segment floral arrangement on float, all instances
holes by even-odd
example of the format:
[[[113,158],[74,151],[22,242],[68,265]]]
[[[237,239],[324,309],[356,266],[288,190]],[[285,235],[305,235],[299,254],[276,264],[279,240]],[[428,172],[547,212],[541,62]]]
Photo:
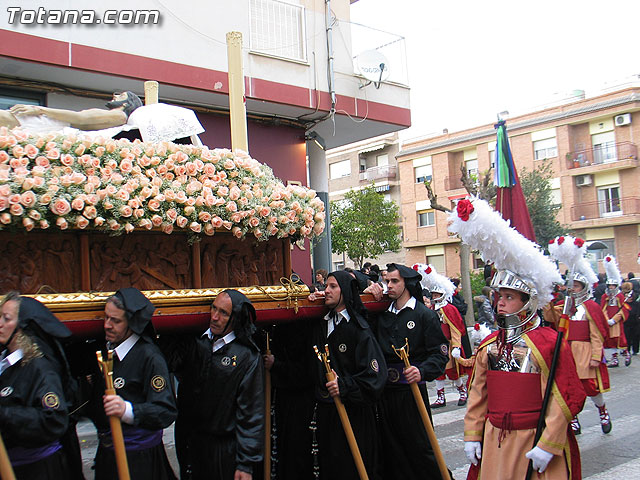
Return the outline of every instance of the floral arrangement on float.
[[[313,237],[323,233],[325,215],[323,203],[313,190],[298,186],[286,186],[274,176],[273,171],[244,152],[176,144],[168,142],[154,143],[55,134],[32,136],[18,129],[9,130],[2,126],[0,130],[0,229],[19,228],[26,230],[56,228],[61,230],[95,228],[116,234],[129,233],[137,229],[159,229],[168,235],[177,229],[193,234],[214,235],[216,229],[227,229],[238,239],[250,234],[261,241],[271,237]]]

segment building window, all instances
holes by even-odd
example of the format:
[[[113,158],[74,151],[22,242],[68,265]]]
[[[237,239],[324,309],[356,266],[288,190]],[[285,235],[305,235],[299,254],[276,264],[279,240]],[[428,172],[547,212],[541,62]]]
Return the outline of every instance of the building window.
[[[467,171],[467,173],[469,177],[478,175],[478,160],[476,159],[471,159],[473,160],[469,160],[465,161],[465,167]]]
[[[344,177],[350,176],[351,172],[351,164],[350,160],[345,160],[330,164],[330,179],[336,179]]]
[[[430,255],[426,257],[426,263],[433,266],[438,273],[445,275],[445,255]]]
[[[598,164],[616,161],[615,133],[613,132],[606,132],[592,135],[591,137],[593,150],[594,163]]]
[[[24,92],[16,90],[10,90],[0,89],[0,110],[7,110],[16,104],[37,105],[44,105],[44,95],[38,93]]]
[[[435,210],[428,210],[426,211],[422,211],[418,212],[418,227],[422,227],[433,226],[435,225]]]
[[[426,165],[417,167],[414,168],[416,183],[423,183],[426,181],[432,181],[432,165]]]
[[[362,173],[366,171],[367,169],[367,165],[366,158],[364,157],[360,157],[359,160],[359,172]]]
[[[378,167],[383,166],[387,166],[389,163],[388,154],[384,153],[386,154],[377,155],[376,159],[376,163]]]
[[[533,142],[534,156],[535,160],[542,160],[557,157],[557,141],[556,137],[554,137],[536,141]]]
[[[275,0],[250,0],[250,44],[251,51],[292,60],[306,62],[305,23],[305,12],[304,7],[287,2]]]
[[[334,264],[334,271],[343,270],[344,270],[345,266],[344,262],[340,261],[336,261],[338,262],[333,262]]]
[[[612,186],[603,187],[597,189],[599,212],[601,217],[617,216],[622,214],[619,189],[619,185],[614,185]]]

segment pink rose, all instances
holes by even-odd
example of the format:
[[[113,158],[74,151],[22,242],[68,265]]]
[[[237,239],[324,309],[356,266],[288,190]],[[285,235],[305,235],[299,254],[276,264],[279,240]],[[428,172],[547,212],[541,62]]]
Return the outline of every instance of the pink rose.
[[[132,224],[127,222],[124,226],[125,231],[127,234],[132,232],[136,229],[135,228]]]
[[[240,228],[238,227],[233,227],[231,231],[233,235],[237,238],[242,238],[243,234]]]
[[[130,194],[123,188],[119,190],[118,191],[115,196],[118,199],[122,201],[128,201],[130,197]]]
[[[9,210],[12,215],[17,216],[21,216],[24,212],[24,208],[18,203],[10,205],[10,210]]]
[[[232,222],[228,221],[223,221],[222,224],[223,227],[228,230],[231,230],[232,226]]]
[[[81,228],[79,229],[84,229],[90,224],[89,220],[85,217],[81,215],[80,215],[76,217],[75,222],[76,227]]]
[[[231,215],[230,220],[234,223],[239,223],[242,219],[243,218],[241,214],[239,213],[235,213]]]
[[[198,219],[202,222],[206,223],[210,221],[212,217],[210,213],[206,211],[200,211],[198,215]]]
[[[8,153],[6,151],[2,150],[0,152],[0,164],[5,164],[9,162],[10,157]]]
[[[97,211],[96,207],[92,206],[87,206],[84,208],[83,215],[88,219],[92,219],[96,218],[97,214]]]
[[[35,146],[31,144],[27,144],[25,147],[24,152],[27,157],[31,159],[35,159],[39,152],[39,150]]]
[[[74,163],[74,157],[69,154],[65,154],[60,157],[60,161],[63,165],[67,167],[71,167]]]
[[[106,199],[102,202],[102,207],[106,210],[110,210],[114,208],[114,205],[110,200]]]
[[[140,218],[144,217],[145,213],[144,209],[140,208],[138,208],[134,210],[134,217],[136,218]]]
[[[215,233],[215,228],[209,223],[208,223],[204,225],[204,233],[209,236],[213,236]]]
[[[266,206],[262,206],[261,208],[260,206],[259,215],[262,217],[268,217],[271,211],[270,207]]]
[[[148,208],[151,210],[156,212],[160,210],[160,202],[154,198],[154,199],[149,200],[149,201],[147,204]]]
[[[223,220],[218,216],[214,216],[211,220],[211,225],[212,223],[213,227],[218,228],[222,227],[223,223]]]
[[[48,221],[43,219],[39,223],[40,228],[42,229],[46,229],[50,226]]]
[[[181,215],[177,217],[176,222],[176,223],[179,228],[183,228],[187,225],[188,221],[188,219]]]
[[[259,228],[256,228],[253,232],[254,236],[258,239],[262,237],[263,233]]]
[[[153,215],[151,219],[153,226],[158,227],[162,224],[163,220],[161,216],[157,215]]]
[[[133,209],[129,206],[128,205],[124,205],[119,208],[119,212],[121,216],[126,218],[130,217],[133,213]]]
[[[105,219],[102,217],[96,217],[94,220],[94,225],[98,227],[102,226],[105,222]]]
[[[85,201],[81,198],[74,198],[71,204],[71,208],[78,211],[83,210],[85,206]]]
[[[49,193],[45,193],[39,197],[38,203],[41,205],[49,205],[52,200],[52,195]]]
[[[41,218],[41,214],[36,210],[30,210],[28,213],[29,218],[33,219],[35,221],[39,221]]]
[[[138,223],[138,226],[142,228],[147,228],[145,229],[150,230],[153,228],[153,224],[149,219],[143,218],[144,219],[140,219]]]
[[[195,207],[190,205],[187,205],[183,210],[185,215],[190,216],[194,213],[195,213]]]
[[[20,197],[20,202],[24,207],[29,208],[35,205],[37,201],[37,198],[33,191],[27,191],[23,193],[22,193]]]
[[[66,220],[62,217],[58,217],[56,221],[56,225],[62,230],[64,230],[68,228],[68,224]]]
[[[10,214],[5,212],[0,215],[0,223],[4,224],[6,225],[11,223],[12,218]]]
[[[172,208],[166,211],[166,217],[170,219],[172,223],[175,222],[178,217],[178,214],[176,209]]]
[[[55,215],[62,216],[68,214],[71,210],[71,206],[67,200],[63,198],[57,198],[51,205],[50,209]]]
[[[196,233],[200,233],[202,229],[202,227],[200,223],[194,221],[190,223],[189,227],[192,231]]]
[[[110,230],[115,231],[117,231],[121,229],[121,225],[114,219],[111,219],[107,221],[107,224]]]
[[[29,218],[23,218],[22,223],[23,223],[23,227],[27,230],[25,231],[30,231],[34,228],[35,224],[34,221]]]
[[[163,233],[170,234],[172,233],[174,228],[173,224],[168,223],[164,223],[163,225],[162,223],[162,229]]]
[[[237,210],[237,206],[235,202],[231,201],[227,203],[226,207],[225,207],[227,211],[232,212],[236,212]]]
[[[126,158],[121,161],[120,166],[120,171],[124,173],[129,173],[133,170],[133,165],[131,161],[127,158]]]

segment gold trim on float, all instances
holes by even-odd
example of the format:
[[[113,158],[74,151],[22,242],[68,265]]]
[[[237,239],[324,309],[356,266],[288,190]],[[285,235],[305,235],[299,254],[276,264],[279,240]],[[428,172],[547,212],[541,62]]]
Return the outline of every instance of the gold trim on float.
[[[254,303],[277,301],[287,301],[287,308],[293,308],[297,311],[300,300],[306,299],[310,292],[306,285],[293,283],[287,279],[281,279],[282,285],[276,286],[231,287],[246,295]],[[229,287],[221,287],[219,288],[171,290],[149,290],[141,292],[157,307],[210,305],[218,295]],[[99,309],[103,307],[108,297],[112,296],[116,292],[76,292],[78,293],[28,295],[43,303],[52,311],[78,311]]]

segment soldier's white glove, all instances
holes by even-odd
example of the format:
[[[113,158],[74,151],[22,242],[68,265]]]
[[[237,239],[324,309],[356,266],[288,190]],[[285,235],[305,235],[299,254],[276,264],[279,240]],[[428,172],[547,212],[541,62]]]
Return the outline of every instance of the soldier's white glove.
[[[609,326],[611,326],[615,325],[616,322],[614,321],[616,320],[610,319],[608,321]]]
[[[468,459],[473,465],[477,465],[479,460],[481,456],[482,447],[480,442],[476,441],[465,441],[464,450],[466,455]]]
[[[459,347],[456,347],[452,349],[451,354],[452,357],[457,359],[461,357],[461,351]]]
[[[532,460],[533,469],[541,473],[546,469],[553,456],[554,455],[536,446],[525,455],[528,459]]]

